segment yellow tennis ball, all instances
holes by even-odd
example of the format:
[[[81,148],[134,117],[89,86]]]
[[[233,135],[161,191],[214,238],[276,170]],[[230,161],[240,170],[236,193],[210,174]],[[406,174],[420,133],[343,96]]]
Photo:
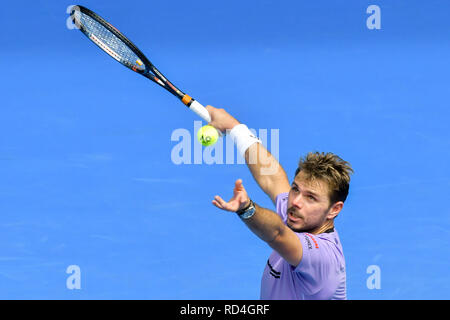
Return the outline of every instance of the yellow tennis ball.
[[[198,131],[197,135],[198,141],[204,146],[209,146],[214,145],[217,141],[219,137],[218,131],[212,126],[210,125],[206,125],[202,127]]]

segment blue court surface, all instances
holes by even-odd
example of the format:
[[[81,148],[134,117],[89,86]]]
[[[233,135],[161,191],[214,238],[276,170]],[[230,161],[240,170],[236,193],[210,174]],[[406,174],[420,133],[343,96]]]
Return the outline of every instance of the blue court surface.
[[[261,276],[271,249],[251,232],[234,214],[220,211],[210,203],[216,194],[229,200],[236,179],[241,178],[251,197],[262,206],[273,209],[272,203],[254,182],[250,173],[222,139],[214,148],[203,149],[195,139],[199,118],[163,89],[117,63],[68,23],[68,7],[77,3],[62,1],[7,2],[3,3],[0,18],[1,113],[0,121],[0,299],[259,299]],[[450,214],[449,203],[450,171],[449,97],[450,89],[450,2],[442,0],[414,1],[387,0],[361,1],[275,1],[271,0],[229,1],[104,1],[79,2],[99,14],[128,36],[171,81],[203,104],[224,108],[239,120],[267,137],[266,142],[292,180],[299,158],[309,151],[332,151],[351,163],[355,171],[345,206],[335,223],[343,243],[347,266],[348,299],[450,299]],[[373,28],[376,10],[367,12],[370,5],[378,5],[380,29]],[[177,151],[182,142],[185,147],[182,162]]]

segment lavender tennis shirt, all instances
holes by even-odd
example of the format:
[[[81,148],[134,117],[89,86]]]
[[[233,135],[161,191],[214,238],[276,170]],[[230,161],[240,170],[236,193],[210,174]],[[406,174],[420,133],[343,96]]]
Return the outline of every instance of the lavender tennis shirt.
[[[346,282],[345,261],[341,244],[337,231],[331,230],[329,232],[315,235],[308,233],[296,233],[303,247],[303,253],[302,258],[298,266],[294,267],[287,262],[274,250],[268,260],[262,277],[260,298],[263,300],[317,300],[321,299],[346,300]],[[287,220],[287,211],[288,193],[282,193],[276,197],[276,206],[277,214],[281,217],[285,224]]]

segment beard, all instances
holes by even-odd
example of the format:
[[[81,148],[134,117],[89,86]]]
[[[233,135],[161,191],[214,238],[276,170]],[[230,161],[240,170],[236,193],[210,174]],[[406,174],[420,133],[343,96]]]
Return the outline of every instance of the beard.
[[[293,223],[289,221],[289,217],[287,217],[286,224],[289,228],[295,232],[299,233],[303,232],[307,232],[311,230],[311,228],[307,226],[297,227],[295,227],[291,224]],[[287,214],[291,213],[294,217],[297,217],[295,213],[296,213],[295,209],[292,207],[291,207],[287,209]]]
[[[297,233],[313,233],[311,232],[315,229],[307,227],[305,226],[306,227],[296,228],[294,227],[289,225],[289,223],[287,223],[287,226],[293,231]]]

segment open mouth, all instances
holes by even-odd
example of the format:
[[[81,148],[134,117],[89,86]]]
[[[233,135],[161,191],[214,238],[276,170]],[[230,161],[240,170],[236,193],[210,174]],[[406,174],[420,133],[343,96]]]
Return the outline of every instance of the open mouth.
[[[301,220],[301,218],[296,216],[290,211],[288,213],[288,217],[290,221],[295,222],[297,222]]]

